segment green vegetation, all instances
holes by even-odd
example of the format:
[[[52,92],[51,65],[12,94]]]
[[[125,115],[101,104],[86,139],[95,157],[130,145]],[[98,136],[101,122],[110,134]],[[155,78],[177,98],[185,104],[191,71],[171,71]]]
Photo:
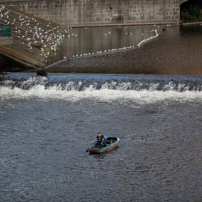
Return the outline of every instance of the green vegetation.
[[[200,4],[194,3],[196,4],[186,4],[181,6],[181,20],[185,21],[186,22],[191,22],[202,21],[202,5]]]

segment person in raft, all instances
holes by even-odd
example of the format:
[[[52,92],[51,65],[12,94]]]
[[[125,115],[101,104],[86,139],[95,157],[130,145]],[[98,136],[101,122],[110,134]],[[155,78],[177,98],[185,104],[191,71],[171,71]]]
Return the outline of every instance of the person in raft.
[[[103,135],[101,135],[100,131],[99,133],[98,131],[97,136],[96,138],[93,142],[95,146],[95,148],[99,148],[98,147],[99,144],[100,148],[104,146],[106,147],[107,145],[106,146],[106,141],[107,137]]]

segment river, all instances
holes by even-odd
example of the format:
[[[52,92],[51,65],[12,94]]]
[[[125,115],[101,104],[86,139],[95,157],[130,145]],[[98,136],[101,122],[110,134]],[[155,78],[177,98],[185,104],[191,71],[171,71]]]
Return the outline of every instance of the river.
[[[202,201],[202,180],[201,176],[202,164],[202,123],[202,75],[165,75],[99,74],[49,73],[47,77],[38,77],[33,73],[18,73],[8,73],[0,78],[0,191],[0,201],[97,201]],[[105,154],[97,155],[90,155],[86,150],[92,143],[98,131],[107,136],[118,136],[120,140],[117,148]],[[191,31],[190,38],[194,37]],[[154,40],[155,43],[162,38]],[[189,31],[185,32],[189,36]]]
[[[71,58],[65,62],[63,62],[48,69],[48,71],[54,73],[58,72],[65,73],[99,73],[146,74],[171,75],[202,75],[202,70],[201,66],[202,62],[202,51],[201,47],[202,41],[202,24],[191,26],[182,25],[184,26],[148,26],[138,27],[140,26],[133,27],[111,28],[109,37],[103,33],[108,33],[106,28],[96,28],[93,36],[92,34],[93,30],[88,29],[79,30],[81,29],[72,30],[72,33],[78,33],[78,37],[68,38],[64,41],[64,45],[60,48],[64,52],[59,52],[57,56],[64,56],[62,53],[69,53]],[[158,37],[141,44],[141,47],[136,46],[144,40],[149,39],[154,36],[154,29],[164,29],[167,31],[159,31],[159,35]],[[80,57],[76,57],[75,51],[81,51],[77,55]],[[65,51],[69,44],[70,50],[66,52]],[[92,52],[96,53],[99,52],[97,55],[93,55]],[[85,56],[89,52],[91,55]],[[70,44],[72,39],[74,43]],[[119,51],[110,51],[115,49]],[[103,46],[101,46],[101,42],[103,42]],[[94,42],[98,39],[97,43]]]
[[[82,74],[49,74],[48,78],[38,77],[29,73],[11,73],[1,78],[0,97],[1,129],[0,172],[1,189],[0,196],[1,201],[97,201],[101,200],[110,201],[196,201],[202,200],[201,187],[202,151],[201,147],[202,141],[201,131],[202,109],[202,82],[200,76],[151,76]],[[109,153],[101,155],[89,155],[86,151],[95,137],[98,130],[101,134],[118,136],[120,140],[118,147]]]

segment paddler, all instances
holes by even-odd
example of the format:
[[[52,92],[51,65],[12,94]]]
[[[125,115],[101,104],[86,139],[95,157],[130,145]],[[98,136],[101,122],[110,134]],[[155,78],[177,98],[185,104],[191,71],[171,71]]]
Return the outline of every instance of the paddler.
[[[93,142],[95,146],[95,148],[99,148],[97,147],[100,146],[100,148],[104,146],[106,147],[107,145],[106,146],[106,141],[107,137],[103,135],[102,136],[100,132],[97,132],[97,137],[96,138]]]

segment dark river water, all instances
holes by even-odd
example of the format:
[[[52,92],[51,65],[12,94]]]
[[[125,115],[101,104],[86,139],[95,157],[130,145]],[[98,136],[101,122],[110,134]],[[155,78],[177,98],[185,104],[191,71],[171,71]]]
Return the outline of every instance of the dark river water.
[[[110,34],[104,35],[108,32],[109,28],[83,29],[72,29],[71,33],[73,34],[78,33],[77,37],[71,35],[71,38],[66,37],[63,42],[61,49],[57,56],[63,57],[65,53],[66,58],[70,57],[70,59],[65,59],[60,63],[46,70],[53,73],[61,72],[62,73],[111,73],[115,74],[119,73],[124,74],[140,74],[173,75],[202,75],[202,24],[197,25],[191,26],[184,25],[182,26],[146,26],[142,27],[140,26],[128,27],[110,28]],[[154,37],[156,36],[154,29],[158,29],[159,37]],[[165,29],[165,32],[160,30]],[[142,43],[145,39],[146,41]]]
[[[202,179],[201,175],[202,165],[202,76],[157,76],[101,74],[49,74],[47,78],[37,77],[30,73],[10,73],[0,78],[0,201],[79,201],[192,201],[202,201]],[[91,144],[98,130],[104,135],[117,136],[121,139],[117,148],[108,153],[100,155],[90,155],[85,151]]]
[[[156,25],[154,26],[128,26],[112,27],[82,28],[73,28],[69,33],[63,40],[61,44],[59,44],[57,54],[50,57],[48,63],[52,63],[65,58],[63,57],[70,58],[75,58],[83,56],[88,56],[93,55],[99,53],[110,52],[116,49],[131,49],[135,47],[142,41],[155,35],[155,29],[160,29],[161,27]]]

